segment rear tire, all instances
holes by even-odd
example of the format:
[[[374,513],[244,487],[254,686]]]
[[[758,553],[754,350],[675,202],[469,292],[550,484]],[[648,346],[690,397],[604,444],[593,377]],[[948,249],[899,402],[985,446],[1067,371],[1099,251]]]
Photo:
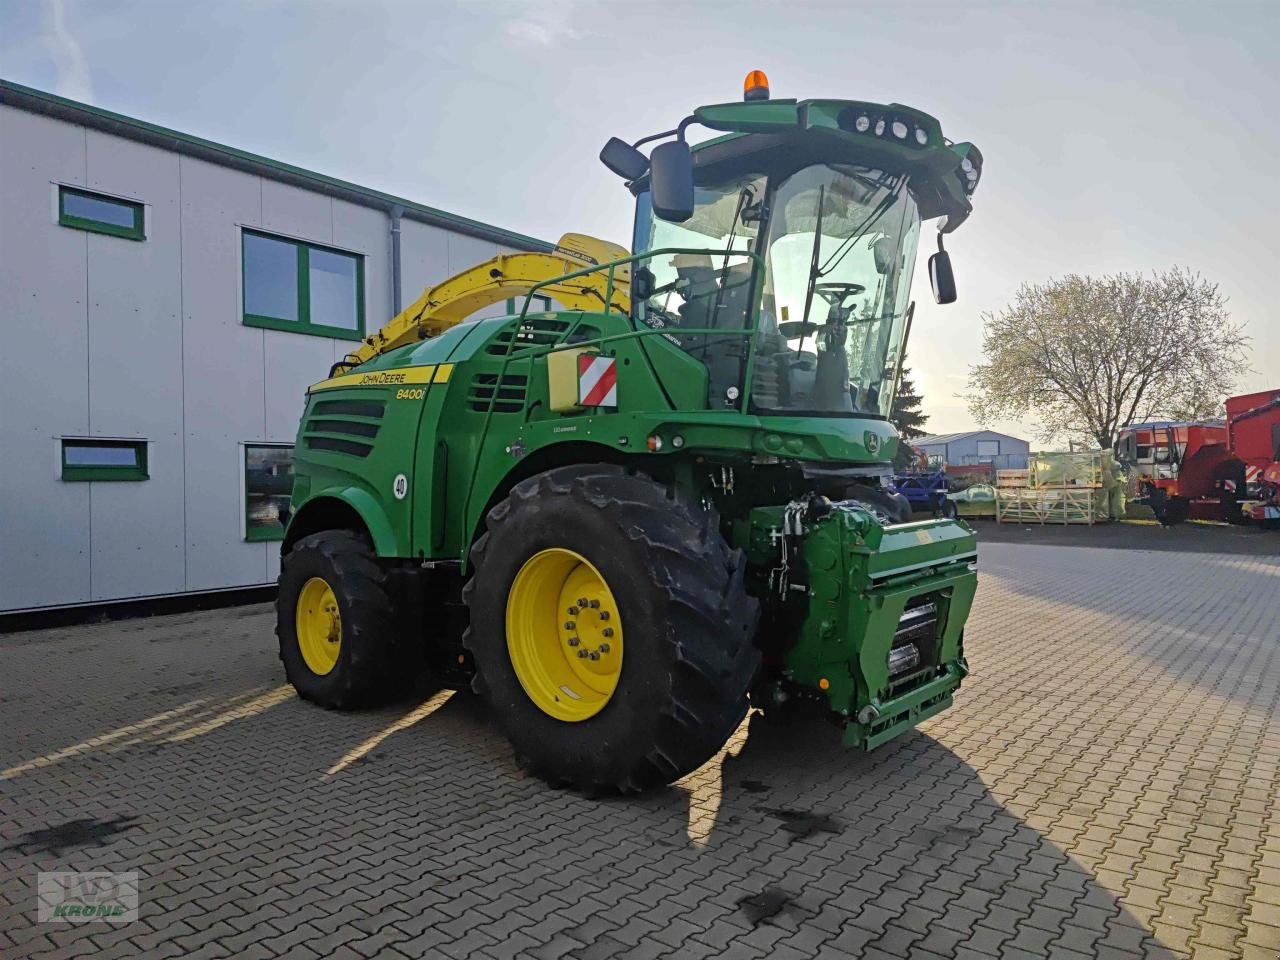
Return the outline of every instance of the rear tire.
[[[330,530],[300,538],[282,560],[277,601],[277,636],[286,676],[301,698],[331,709],[348,709],[387,702],[403,691],[408,680],[404,639],[396,628],[396,619],[385,573],[369,545],[352,531]]]
[[[513,745],[518,764],[554,785],[568,785],[588,793],[635,792],[679,779],[711,758],[743,719],[747,709],[747,693],[761,660],[753,641],[759,606],[744,590],[745,557],[724,543],[715,513],[671,499],[663,486],[613,467],[594,465],[556,469],[521,482],[487,516],[487,531],[471,548],[474,575],[464,591],[471,622],[463,641],[475,662],[474,689],[486,699]],[[572,705],[551,701],[556,688],[532,681],[521,637],[532,631],[545,639],[546,661],[562,654],[572,667],[572,657],[594,641],[561,650],[560,619],[581,618],[573,600],[563,602],[533,626],[532,608],[519,600],[527,590],[526,572],[548,554],[578,557],[581,564],[562,578],[566,584],[589,569],[616,607],[620,659],[615,685],[589,715],[565,720],[553,715]],[[582,696],[566,684],[558,689],[578,701]],[[508,620],[509,602],[519,619]],[[549,579],[546,596],[556,589]]]

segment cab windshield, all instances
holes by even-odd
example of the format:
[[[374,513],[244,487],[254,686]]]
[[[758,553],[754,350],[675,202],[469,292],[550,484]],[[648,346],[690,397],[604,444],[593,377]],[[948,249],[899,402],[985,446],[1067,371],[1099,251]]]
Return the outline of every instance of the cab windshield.
[[[760,410],[827,413],[855,413],[887,416],[890,410],[919,231],[919,215],[904,176],[856,166],[823,165],[804,168],[777,186],[766,248],[766,264],[753,401]]]
[[[751,406],[760,412],[889,415],[919,230],[919,215],[904,176],[853,165],[808,166],[786,177],[772,179],[764,173],[747,173],[696,189],[694,216],[680,224],[653,217],[647,191],[638,197],[635,252],[681,247],[695,252],[666,253],[650,258],[634,273],[649,295],[635,302],[636,317],[706,364],[711,407],[737,406],[755,308],[759,303],[759,325],[751,387]],[[765,267],[762,286],[753,265],[749,253],[761,254]]]

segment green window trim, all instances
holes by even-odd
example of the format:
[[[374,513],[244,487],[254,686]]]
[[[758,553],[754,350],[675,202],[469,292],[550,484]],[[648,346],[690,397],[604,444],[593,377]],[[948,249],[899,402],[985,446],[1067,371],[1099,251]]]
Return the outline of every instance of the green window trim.
[[[146,441],[99,440],[88,438],[64,438],[61,443],[61,480],[69,482],[108,481],[144,481],[149,479]],[[68,462],[68,449],[87,449],[85,448],[132,449],[135,455],[133,464],[77,464]]]
[[[145,205],[141,202],[125,200],[87,190],[59,185],[58,213],[58,223],[63,226],[138,241],[145,241]],[[131,210],[133,222],[132,226],[123,226],[68,213],[66,209],[66,201],[69,196],[85,198],[111,204]]]
[[[348,251],[242,227],[241,252],[242,304],[242,321],[245,326],[351,341],[362,341],[365,334],[364,256]],[[294,246],[297,254],[297,302],[298,320],[249,313],[246,303],[248,293],[245,278],[245,237],[254,236]],[[337,327],[310,322],[310,253],[313,249],[351,258],[355,261],[356,301],[356,329]]]
[[[279,529],[269,528],[251,528],[246,529],[244,540],[247,542],[278,542],[284,540],[284,532],[283,528]]]

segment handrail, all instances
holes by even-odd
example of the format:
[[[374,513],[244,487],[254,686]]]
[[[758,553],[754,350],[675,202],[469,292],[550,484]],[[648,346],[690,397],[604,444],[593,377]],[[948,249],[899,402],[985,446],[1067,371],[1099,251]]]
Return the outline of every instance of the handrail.
[[[753,261],[753,279],[757,269],[763,270],[763,257],[752,251],[678,247],[667,247],[652,250],[596,265],[542,281],[530,287],[524,295],[525,299],[496,379],[478,442],[481,449],[488,436],[500,388],[510,366],[517,361],[531,361],[535,358],[559,350],[583,321],[583,313],[559,335],[555,344],[535,345],[516,351],[517,335],[527,319],[529,305],[538,290],[603,270],[608,270],[605,303],[605,315],[612,314],[612,296],[615,270],[619,267],[667,254],[704,254],[712,256],[743,256]],[[682,334],[699,334],[748,338],[748,351],[744,373],[748,378],[751,374],[755,340],[755,326],[748,321],[739,331],[714,328],[679,329]],[[625,333],[596,338],[573,346],[586,347],[666,333],[668,328],[634,327],[634,318],[630,318],[634,328]],[[476,476],[472,477],[463,505],[464,524],[470,516],[472,499],[475,492]],[[746,413],[749,393],[745,381],[740,403],[742,413]]]
[[[752,278],[764,269],[763,257],[755,251],[693,247],[662,247],[589,267],[540,282],[529,289],[508,348],[506,360],[533,358],[558,349],[577,329],[583,321],[582,313],[559,337],[556,343],[542,347],[536,345],[515,353],[516,338],[527,317],[529,304],[538,289],[607,269],[605,315],[612,313],[612,295],[615,269],[663,255],[694,254],[726,258],[740,256],[753,261]],[[688,335],[712,335],[747,338],[747,353],[743,370],[743,381],[739,406],[742,413],[746,413],[749,400],[750,379],[754,371],[755,325],[745,318],[744,326],[738,330],[726,330],[719,328],[680,328],[679,332]],[[646,327],[642,329],[635,327],[626,334],[617,334],[576,344],[585,347],[668,332],[666,328]]]

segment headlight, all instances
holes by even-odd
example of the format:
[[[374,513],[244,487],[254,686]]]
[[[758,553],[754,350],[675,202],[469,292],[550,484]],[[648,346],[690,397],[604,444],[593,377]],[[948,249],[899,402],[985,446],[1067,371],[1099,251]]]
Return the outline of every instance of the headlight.
[[[928,134],[923,128],[917,127],[915,130],[915,138],[918,144],[922,146],[927,145],[928,141]]]
[[[908,128],[906,124],[898,119],[892,122],[892,131],[895,137],[899,139],[906,139],[908,132]]]
[[[874,131],[876,136],[882,136],[885,130],[885,122],[882,118],[876,121]]]
[[[973,174],[974,170],[974,167],[971,160],[967,157],[962,160],[961,169],[967,175]]]
[[[858,116],[855,122],[855,128],[857,132],[864,133],[868,131],[870,127],[870,118],[864,114]]]

